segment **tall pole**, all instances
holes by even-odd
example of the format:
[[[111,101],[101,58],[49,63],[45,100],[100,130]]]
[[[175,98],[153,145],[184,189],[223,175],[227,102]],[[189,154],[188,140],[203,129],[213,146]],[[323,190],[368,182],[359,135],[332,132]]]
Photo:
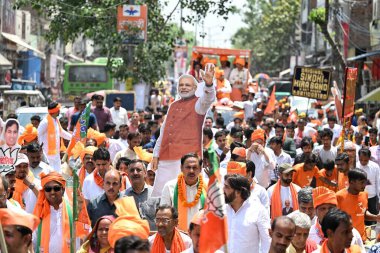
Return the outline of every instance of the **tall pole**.
[[[132,70],[132,69],[134,65],[134,45],[130,44],[129,44],[127,48],[128,50],[128,69],[131,70]],[[132,5],[136,4],[135,3],[135,0],[129,0],[129,4]]]

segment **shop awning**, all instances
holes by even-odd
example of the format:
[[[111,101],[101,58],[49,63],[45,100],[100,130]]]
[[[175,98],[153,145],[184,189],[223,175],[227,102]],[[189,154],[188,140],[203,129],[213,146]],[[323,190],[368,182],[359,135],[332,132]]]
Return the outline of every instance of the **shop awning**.
[[[379,102],[380,100],[380,87],[379,87],[367,94],[363,97],[356,101],[356,103],[369,102]]]
[[[17,44],[21,47],[26,49],[31,50],[35,52],[37,56],[43,59],[45,59],[45,54],[32,46],[20,38],[19,36],[12,34],[2,32],[1,34],[8,40],[9,40]],[[20,50],[23,51],[25,50]]]
[[[11,69],[12,67],[12,63],[5,57],[1,54],[0,55],[0,69],[4,70],[7,69]]]

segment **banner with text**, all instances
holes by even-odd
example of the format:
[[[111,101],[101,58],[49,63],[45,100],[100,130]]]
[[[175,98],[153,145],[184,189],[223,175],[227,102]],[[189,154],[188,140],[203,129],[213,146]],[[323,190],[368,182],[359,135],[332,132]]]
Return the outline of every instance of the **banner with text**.
[[[117,29],[119,33],[126,33],[127,37],[124,43],[129,44],[136,44],[146,42],[147,38],[147,33],[148,11],[146,5],[118,5],[117,22]]]
[[[345,83],[344,89],[343,110],[343,117],[345,118],[353,116],[354,112],[355,93],[355,89],[358,76],[358,72],[357,68],[346,68]]]
[[[292,87],[292,95],[297,96],[317,99],[320,100],[327,100],[329,96],[331,75],[331,71],[327,70],[323,70],[316,68],[312,68],[296,66],[294,70],[293,82]]]

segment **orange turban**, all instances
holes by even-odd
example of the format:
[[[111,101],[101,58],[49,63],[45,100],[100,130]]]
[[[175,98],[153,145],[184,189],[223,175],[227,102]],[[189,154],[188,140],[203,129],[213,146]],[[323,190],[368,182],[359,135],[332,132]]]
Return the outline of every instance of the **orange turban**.
[[[224,75],[224,70],[222,69],[217,69],[215,72],[215,78],[218,79],[223,75]]]
[[[230,161],[227,165],[227,174],[238,174],[244,176],[246,176],[246,164],[241,162]]]
[[[209,59],[208,63],[211,63],[215,65],[216,67],[217,63],[217,59],[213,58],[212,58],[210,59]]]
[[[332,204],[336,206],[337,206],[337,199],[334,191],[328,189],[328,188],[321,186],[312,190],[313,203],[314,207],[315,208],[316,208],[320,205],[325,204]]]
[[[106,141],[107,139],[106,135],[103,133],[101,133],[91,128],[89,128],[87,132],[87,138],[91,139],[95,139],[97,143],[98,148],[102,143]]]
[[[86,154],[93,155],[93,153],[99,148],[92,146],[84,147],[84,144],[81,142],[77,142],[73,149],[72,150],[73,155],[74,159],[77,159],[79,156],[82,161],[83,161],[83,159]]]
[[[245,159],[246,155],[246,149],[243,147],[237,147],[233,149],[232,154],[239,155],[237,156],[244,157]]]
[[[116,241],[121,238],[126,236],[133,235],[140,237],[142,239],[148,239],[150,231],[148,221],[141,219],[138,211],[133,197],[124,197],[120,198],[114,202],[116,209],[115,213],[119,216],[109,227],[108,239],[110,244],[112,248],[114,248]]]
[[[134,147],[133,149],[140,160],[141,160],[145,162],[149,163],[151,162],[153,158],[153,154],[148,152],[145,150],[143,150],[141,146],[137,146],[139,147]]]
[[[221,63],[223,61],[228,61],[228,57],[225,55],[221,55],[220,58]]]
[[[245,119],[244,118],[244,111],[241,111],[236,113],[232,116],[235,118]]]
[[[262,140],[264,143],[265,139],[265,131],[262,129],[257,129],[252,133],[251,138],[251,140],[252,142],[256,140]]]
[[[37,228],[41,220],[37,217],[35,215],[20,211],[14,211],[10,209],[6,208],[0,208],[0,221],[2,226],[15,225],[20,225],[28,228],[33,231]]]
[[[204,66],[208,63],[209,63],[210,59],[207,57],[203,57],[201,61],[201,65]]]
[[[62,175],[57,172],[54,171],[47,174],[43,173],[45,172],[40,173],[41,183],[42,189],[39,191],[36,205],[35,206],[33,214],[40,218],[43,218],[47,216],[50,212],[50,205],[47,200],[45,196],[44,190],[44,186],[48,183],[52,181],[56,181],[64,187],[66,186],[66,181],[63,177]]]
[[[37,138],[38,134],[37,129],[31,124],[27,124],[25,127],[25,131],[19,136],[18,140],[18,144],[22,145],[25,142],[23,141],[30,142]]]
[[[239,64],[243,66],[244,68],[245,64],[245,60],[241,58],[237,58],[239,59],[236,59],[236,64]]]

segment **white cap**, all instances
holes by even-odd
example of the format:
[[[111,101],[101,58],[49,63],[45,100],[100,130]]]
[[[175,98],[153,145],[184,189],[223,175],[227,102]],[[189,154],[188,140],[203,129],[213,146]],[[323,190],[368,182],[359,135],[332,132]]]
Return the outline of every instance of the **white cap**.
[[[17,157],[17,159],[14,165],[15,166],[17,166],[23,163],[29,164],[29,160],[27,156],[25,154],[21,153],[19,153]]]

